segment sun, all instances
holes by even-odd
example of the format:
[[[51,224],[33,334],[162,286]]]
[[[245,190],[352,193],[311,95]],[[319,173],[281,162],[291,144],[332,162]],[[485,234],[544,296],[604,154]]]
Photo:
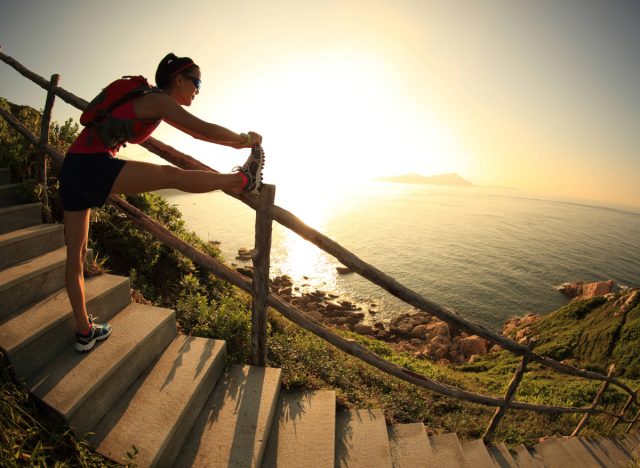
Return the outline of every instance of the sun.
[[[248,74],[222,90],[201,94],[194,112],[209,121],[220,123],[238,131],[256,130],[264,136],[263,146],[266,154],[265,181],[282,188],[295,188],[306,200],[325,197],[346,190],[351,190],[362,182],[385,175],[416,173],[430,175],[447,172],[460,172],[464,152],[454,135],[413,94],[407,83],[384,57],[369,53],[349,51],[334,51],[299,57],[290,57],[268,68]],[[211,166],[223,170],[242,163],[247,152],[218,148],[214,150],[205,143],[194,141],[189,142],[183,137],[179,146]],[[308,203],[296,213],[308,218],[314,216],[313,203]],[[299,195],[294,193],[289,204],[300,204]]]

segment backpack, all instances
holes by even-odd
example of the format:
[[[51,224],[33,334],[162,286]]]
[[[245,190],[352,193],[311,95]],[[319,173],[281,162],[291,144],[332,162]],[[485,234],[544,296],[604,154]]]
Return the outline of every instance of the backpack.
[[[159,88],[153,88],[143,76],[125,76],[120,79],[114,81],[104,88],[88,105],[80,117],[80,123],[84,126],[94,128],[104,144],[111,149],[116,149],[134,138],[138,132],[138,128],[145,122],[156,122],[152,119],[125,119],[113,117],[110,113],[119,106],[133,98],[154,92],[161,92]]]

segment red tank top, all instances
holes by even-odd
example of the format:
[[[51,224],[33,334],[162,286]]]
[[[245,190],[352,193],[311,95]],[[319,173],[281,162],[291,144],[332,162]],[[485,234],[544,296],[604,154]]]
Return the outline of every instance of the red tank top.
[[[68,153],[108,153],[112,156],[115,156],[121,146],[112,149],[105,145],[95,130],[95,129],[89,126],[84,128],[69,148]],[[150,121],[143,121],[139,128],[139,132],[128,142],[136,144],[144,142],[152,133],[162,120]],[[138,119],[134,113],[133,100],[124,103],[110,113],[115,117],[126,119]]]

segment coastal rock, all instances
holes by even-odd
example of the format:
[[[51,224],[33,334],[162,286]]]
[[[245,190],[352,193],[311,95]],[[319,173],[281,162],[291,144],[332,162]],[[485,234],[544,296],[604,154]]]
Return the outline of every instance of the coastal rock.
[[[315,310],[311,310],[309,311],[305,311],[305,314],[311,318],[319,322],[322,322],[323,318],[324,318],[322,314],[319,312]]]
[[[445,337],[450,341],[450,331],[448,325],[444,322],[434,322],[426,325],[427,333],[426,338],[432,341],[437,337]]]
[[[293,286],[293,281],[290,277],[286,275],[284,275],[273,278],[272,283],[274,285],[281,288],[282,287],[289,287]]]
[[[607,281],[594,282],[586,283],[581,281],[566,283],[557,288],[561,293],[570,298],[574,298],[580,300],[605,295],[613,292],[616,285],[612,279]]]
[[[450,337],[447,335],[438,335],[430,339],[430,344],[436,346],[446,346],[448,347],[451,343]]]
[[[525,325],[528,326],[534,323],[539,320],[542,316],[538,314],[530,313],[521,318],[521,325]]]
[[[439,344],[441,345],[436,345],[431,347],[430,352],[428,353],[433,359],[437,360],[441,360],[445,358],[448,354],[449,349],[447,345],[445,344]]]
[[[240,249],[239,249],[236,258],[235,256],[236,260],[240,260],[247,261],[252,259],[252,256],[254,252],[254,249],[250,249],[242,248]]]
[[[428,335],[430,330],[427,325],[422,324],[417,326],[411,331],[411,335],[412,337],[425,339]]]
[[[354,326],[354,332],[358,333],[362,335],[368,335],[366,336],[374,335],[374,331],[373,327],[359,323]]]
[[[541,318],[541,315],[537,314],[530,313],[522,317],[513,317],[504,322],[502,333],[505,336],[512,339],[517,340],[523,336],[523,335],[518,336],[522,327],[527,327],[528,332],[525,333],[530,334],[531,331],[530,326]]]
[[[532,333],[532,329],[528,327],[524,327],[518,331],[515,337],[515,339],[518,343],[523,344],[527,344]]]
[[[474,355],[479,355],[486,354],[488,346],[488,341],[476,335],[472,335],[467,337],[463,338],[458,341],[459,348],[463,355],[465,359],[467,359]]]
[[[396,326],[391,326],[389,331],[392,335],[396,335],[400,337],[410,337],[412,332],[413,328],[412,324],[408,323],[407,323]]]
[[[626,313],[637,305],[640,301],[640,289],[634,289],[629,291],[629,293],[622,296],[619,300],[619,309],[620,313]]]
[[[241,274],[248,277],[252,277],[253,275],[253,268],[251,267],[239,267],[235,269],[237,270],[236,271]]]

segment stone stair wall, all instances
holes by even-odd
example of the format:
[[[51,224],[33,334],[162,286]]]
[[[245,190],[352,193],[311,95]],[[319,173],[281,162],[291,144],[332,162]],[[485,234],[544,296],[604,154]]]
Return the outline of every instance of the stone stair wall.
[[[380,409],[337,410],[334,391],[281,391],[281,370],[248,366],[234,366],[225,371],[226,345],[223,341],[178,335],[174,311],[131,302],[129,279],[107,274],[86,280],[87,311],[113,324],[113,335],[86,354],[74,350],[74,320],[64,285],[65,246],[62,225],[42,225],[40,204],[14,205],[16,184],[11,184],[6,171],[0,169],[0,343],[19,376],[35,396],[65,419],[79,437],[87,434],[91,445],[102,455],[121,462],[134,447],[139,451],[135,459],[139,466],[176,467],[210,466],[249,467],[474,467],[608,467],[627,466],[637,454],[640,438],[636,432],[623,439],[551,438],[531,448],[519,446],[508,449],[503,443],[487,448],[481,440],[461,442],[455,433],[428,436],[422,423],[388,425]]]

